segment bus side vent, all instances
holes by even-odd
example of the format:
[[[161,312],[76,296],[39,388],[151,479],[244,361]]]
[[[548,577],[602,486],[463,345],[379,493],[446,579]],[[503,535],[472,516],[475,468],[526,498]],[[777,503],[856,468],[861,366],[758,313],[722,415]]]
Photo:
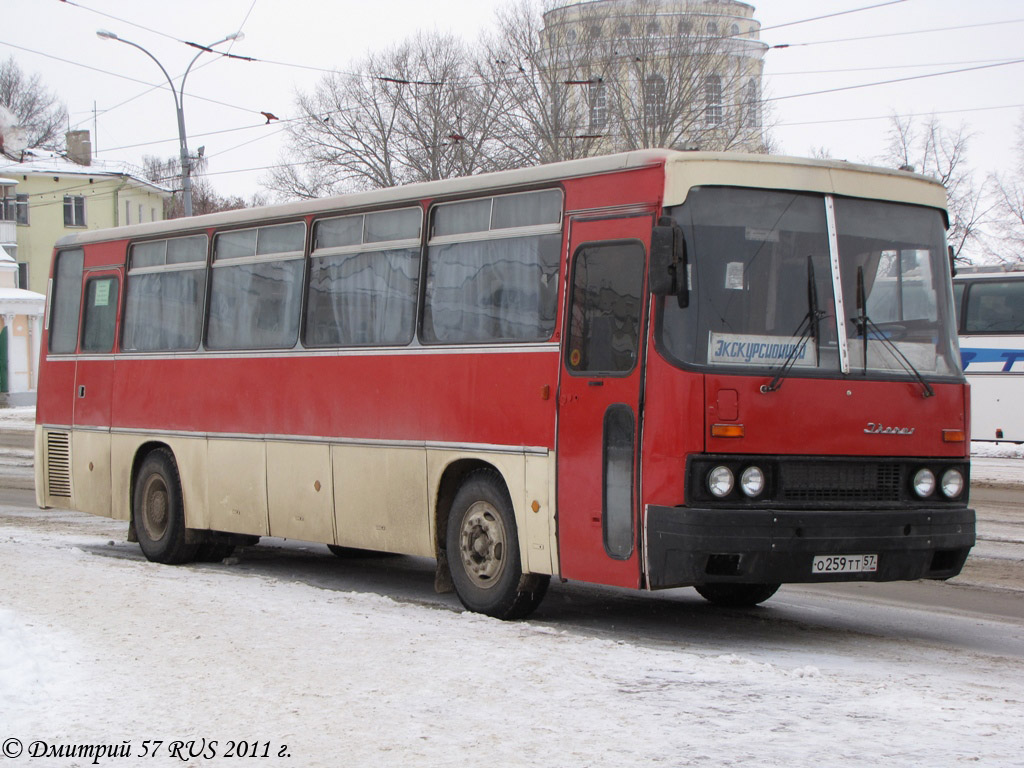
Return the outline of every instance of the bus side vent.
[[[61,432],[47,432],[46,439],[47,490],[49,496],[71,498],[71,477],[70,434]]]

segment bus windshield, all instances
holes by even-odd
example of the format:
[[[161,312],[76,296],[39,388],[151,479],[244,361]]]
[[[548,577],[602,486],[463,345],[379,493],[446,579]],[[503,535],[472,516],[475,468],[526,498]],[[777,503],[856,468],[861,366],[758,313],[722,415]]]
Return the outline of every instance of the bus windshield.
[[[769,371],[791,365],[792,374],[829,375],[960,376],[943,220],[939,210],[911,205],[792,192],[716,187],[693,188],[685,203],[669,211],[686,232],[690,305],[681,309],[673,299],[665,300],[660,326],[660,343],[667,354],[681,363],[732,369],[752,368]],[[829,237],[829,220],[834,222],[835,239]]]

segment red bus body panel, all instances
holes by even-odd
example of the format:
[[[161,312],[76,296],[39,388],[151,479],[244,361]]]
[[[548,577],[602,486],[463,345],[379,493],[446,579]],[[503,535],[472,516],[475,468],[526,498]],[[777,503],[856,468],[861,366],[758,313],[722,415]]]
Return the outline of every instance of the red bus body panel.
[[[705,379],[707,453],[720,453],[873,456],[919,456],[966,457],[966,442],[945,442],[943,430],[966,430],[964,415],[964,386],[960,384],[933,384],[934,397],[924,397],[921,385],[914,381],[870,381],[788,378],[777,391],[762,393],[759,388],[768,381],[768,377],[708,374]],[[711,437],[711,424],[743,424],[744,436],[740,438]],[[720,405],[729,410],[725,414],[719,412]]]

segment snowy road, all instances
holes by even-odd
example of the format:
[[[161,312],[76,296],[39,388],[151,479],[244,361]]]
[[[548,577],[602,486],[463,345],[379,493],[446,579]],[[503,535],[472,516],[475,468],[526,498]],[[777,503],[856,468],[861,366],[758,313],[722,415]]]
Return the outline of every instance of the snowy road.
[[[936,590],[926,610],[911,609],[897,592],[883,598],[810,587],[785,588],[763,608],[749,611],[716,610],[686,590],[651,595],[558,584],[530,622],[507,624],[461,612],[453,597],[433,595],[431,565],[415,558],[339,561],[320,547],[279,542],[244,550],[237,563],[172,568],[146,563],[135,546],[124,543],[124,524],[73,513],[6,507],[0,509],[0,739],[68,747],[106,744],[132,756],[101,758],[97,765],[445,766],[472,763],[499,766],[780,766],[945,765],[1024,766],[1024,622],[1008,609],[998,621],[970,608],[986,597],[1016,602],[1021,595],[942,585],[907,585]],[[180,760],[166,756],[172,741],[202,740],[211,759]],[[92,757],[30,758],[26,753],[1,765],[76,766],[93,765]],[[241,738],[271,758],[229,758],[224,755]],[[163,741],[157,759],[140,757],[146,739]]]

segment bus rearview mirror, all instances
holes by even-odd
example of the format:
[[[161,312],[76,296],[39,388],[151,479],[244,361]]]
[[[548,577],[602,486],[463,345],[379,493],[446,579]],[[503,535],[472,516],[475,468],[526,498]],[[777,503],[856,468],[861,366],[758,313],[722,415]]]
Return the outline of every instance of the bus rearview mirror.
[[[661,217],[652,230],[650,257],[649,289],[652,294],[659,296],[677,296],[680,307],[686,307],[688,303],[688,292],[686,248],[683,230],[671,217]]]

